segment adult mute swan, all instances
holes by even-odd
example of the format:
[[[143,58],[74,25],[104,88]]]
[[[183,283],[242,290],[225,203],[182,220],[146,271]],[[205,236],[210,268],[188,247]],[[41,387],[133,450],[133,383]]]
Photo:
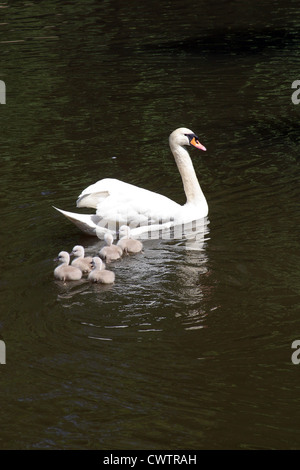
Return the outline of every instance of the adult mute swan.
[[[105,178],[87,187],[79,196],[77,200],[77,207],[96,208],[96,214],[81,214],[64,211],[54,207],[69,219],[85,233],[91,235],[97,235],[100,239],[108,230],[115,234],[120,225],[129,225],[134,236],[148,232],[150,228],[157,229],[186,223],[206,217],[208,213],[208,205],[199,183],[189,154],[185,147],[192,146],[198,149],[206,150],[192,130],[181,127],[172,132],[169,137],[169,144],[182,179],[184,189],[186,196],[186,202],[183,206],[160,194],[114,179]]]

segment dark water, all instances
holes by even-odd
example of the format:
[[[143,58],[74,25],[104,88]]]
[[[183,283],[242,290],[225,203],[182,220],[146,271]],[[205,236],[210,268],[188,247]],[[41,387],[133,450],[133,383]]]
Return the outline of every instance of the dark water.
[[[1,365],[1,408],[0,449],[300,449],[300,367],[291,362],[291,342],[300,337],[299,302],[299,106],[292,104],[292,82],[300,78],[299,28],[298,1],[265,1],[256,6],[247,1],[178,2],[98,1],[68,2],[50,1],[42,2],[1,2],[0,78],[7,85],[6,105],[1,105],[1,247],[2,251],[0,337],[6,344],[6,364]],[[53,280],[54,258],[61,249],[70,251],[75,244],[82,243],[90,255],[101,246],[100,240],[82,235],[77,228],[52,209],[53,205],[72,211],[81,189],[103,177],[114,177],[161,193],[181,203],[185,202],[181,181],[168,146],[168,134],[180,125],[193,129],[207,148],[206,154],[192,153],[196,171],[209,205],[209,232],[202,251],[187,251],[184,243],[164,240],[145,241],[144,253],[115,264],[116,284],[105,288],[82,282],[63,286]]]

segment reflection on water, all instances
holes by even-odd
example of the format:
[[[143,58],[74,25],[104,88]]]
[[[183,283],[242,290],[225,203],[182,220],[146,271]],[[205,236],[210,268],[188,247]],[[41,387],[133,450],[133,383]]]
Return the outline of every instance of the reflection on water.
[[[125,280],[129,281],[134,284],[134,289],[142,288],[145,294],[146,290],[153,289],[153,283],[157,282],[157,286],[161,285],[162,279],[170,277],[175,273],[182,287],[192,286],[196,283],[200,275],[206,272],[205,265],[207,261],[207,256],[204,241],[201,235],[198,241],[197,237],[187,241],[147,240],[143,242],[144,248],[142,253],[134,255],[125,255],[121,260],[113,261],[107,264],[107,269],[114,270],[117,276],[116,281],[120,280],[115,289],[120,291],[121,296],[124,294],[122,285]],[[86,294],[86,290],[98,292],[100,293],[115,288],[113,286],[108,286],[96,285],[87,281],[87,277],[83,277],[81,280],[64,283],[61,281],[54,281],[59,291],[58,297],[66,299],[79,294]],[[86,256],[96,256],[103,246],[103,242],[98,241],[84,245]],[[128,284],[123,287],[127,289]]]
[[[0,447],[4,449],[31,448],[97,449],[299,448],[299,370],[290,362],[291,344],[299,333],[299,219],[299,106],[291,102],[291,83],[300,77],[298,2],[263,1],[257,9],[249,2],[192,2],[119,2],[112,0],[65,3],[51,0],[40,2],[2,4],[1,78],[6,84],[6,105],[1,107],[1,225],[1,301],[0,336],[6,344],[6,365],[1,366],[1,412]],[[209,151],[202,155],[190,155],[209,206],[209,219],[197,228],[167,227],[144,241],[144,252],[110,264],[117,281],[111,286],[92,285],[85,279],[64,285],[53,278],[53,259],[61,249],[70,252],[75,243],[84,245],[87,255],[98,253],[104,241],[83,235],[51,207],[55,205],[72,210],[75,196],[85,187],[101,178],[116,178],[162,194],[184,205],[181,179],[166,143],[170,132],[182,125],[194,129]]]
[[[209,232],[208,225],[210,220],[207,217],[180,224],[176,224],[172,221],[159,224],[138,226],[129,224],[130,230],[130,236],[136,239],[145,240],[170,240],[181,241],[181,245],[185,247],[185,249],[190,250],[192,249],[197,250],[203,249],[204,241],[208,240],[207,235]],[[104,235],[107,231],[111,231],[114,236],[118,235],[118,230],[113,230],[106,225],[105,227],[98,225],[96,228],[96,233],[99,239],[103,239]]]
[[[186,242],[159,239],[145,240],[143,253],[135,255],[125,256],[120,260],[110,263],[107,267],[115,272],[116,278],[114,285],[105,286],[92,284],[85,278],[79,281],[66,284],[56,281],[58,291],[57,298],[63,307],[72,311],[76,309],[84,311],[84,316],[80,322],[84,327],[87,338],[114,341],[118,341],[138,335],[135,340],[142,341],[139,337],[140,333],[149,333],[153,341],[154,335],[168,334],[170,327],[170,314],[178,325],[181,324],[184,330],[194,330],[205,327],[208,312],[200,306],[204,296],[202,290],[202,278],[208,274],[207,264],[208,260],[202,236],[200,242],[202,250],[199,252],[199,241],[193,239]],[[93,239],[93,243],[86,243],[84,247],[86,255],[95,255],[104,243]],[[186,249],[185,243],[191,243],[192,249]],[[89,315],[89,304],[94,307]],[[174,291],[174,281],[177,287]],[[182,305],[186,306],[182,312]]]

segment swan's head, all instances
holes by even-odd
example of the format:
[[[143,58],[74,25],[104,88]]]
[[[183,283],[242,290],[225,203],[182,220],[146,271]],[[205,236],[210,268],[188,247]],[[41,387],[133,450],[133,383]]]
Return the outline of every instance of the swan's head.
[[[119,230],[119,237],[122,238],[129,238],[130,236],[130,227],[129,227],[126,225],[122,225]]]
[[[178,128],[170,134],[169,140],[171,148],[173,145],[186,146],[191,145],[195,147],[196,148],[206,151],[206,148],[200,143],[199,139],[195,133],[194,135],[194,132],[187,128]]]
[[[76,257],[84,257],[84,250],[83,246],[77,245],[75,246],[74,246],[72,250],[71,255],[74,255]]]
[[[101,270],[103,262],[102,262],[101,258],[97,257],[93,257],[91,263],[93,269],[99,269]]]
[[[69,264],[70,260],[70,258],[69,253],[65,251],[61,251],[58,255],[57,258],[54,259],[54,261],[60,261],[58,262]]]

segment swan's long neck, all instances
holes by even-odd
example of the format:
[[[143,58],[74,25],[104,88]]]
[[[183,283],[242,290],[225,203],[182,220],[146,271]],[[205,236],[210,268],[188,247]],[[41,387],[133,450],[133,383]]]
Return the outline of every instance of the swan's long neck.
[[[101,270],[102,264],[102,260],[98,261],[100,260],[94,260],[94,270]]]
[[[96,269],[99,270],[101,270],[102,266],[102,262],[98,262],[96,265]]]
[[[78,259],[84,259],[84,254],[85,256],[84,250],[78,249],[77,254],[74,256]]]
[[[175,143],[170,142],[170,147],[173,154],[179,171],[181,176],[187,200],[187,203],[197,205],[207,201],[206,200],[199,183],[189,154],[185,148]]]

